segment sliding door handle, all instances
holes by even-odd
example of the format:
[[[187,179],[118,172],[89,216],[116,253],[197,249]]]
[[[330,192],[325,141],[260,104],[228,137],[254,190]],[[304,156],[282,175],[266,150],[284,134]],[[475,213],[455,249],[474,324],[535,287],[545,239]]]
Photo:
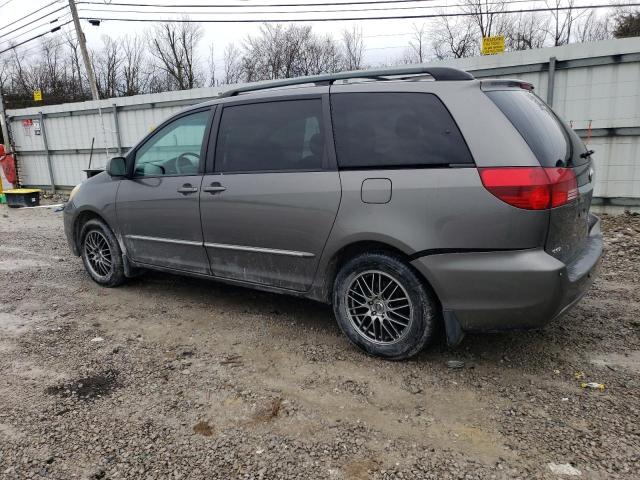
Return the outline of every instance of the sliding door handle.
[[[209,186],[203,187],[202,190],[209,193],[213,194],[225,191],[226,187],[222,186],[219,182],[214,182]]]
[[[191,184],[187,183],[178,188],[177,191],[178,192],[186,195],[187,194],[195,193],[199,190],[198,189],[197,187],[193,187]]]

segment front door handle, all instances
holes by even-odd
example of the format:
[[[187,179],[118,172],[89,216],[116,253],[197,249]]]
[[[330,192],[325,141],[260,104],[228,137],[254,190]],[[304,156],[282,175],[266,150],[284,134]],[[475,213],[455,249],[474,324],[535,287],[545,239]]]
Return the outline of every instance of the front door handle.
[[[226,187],[222,186],[219,182],[214,182],[209,186],[205,187],[204,186],[202,190],[205,192],[209,192],[209,193],[213,194],[225,191]]]
[[[184,194],[189,194],[194,193],[198,191],[198,187],[193,187],[191,184],[187,183],[177,189],[177,192]]]

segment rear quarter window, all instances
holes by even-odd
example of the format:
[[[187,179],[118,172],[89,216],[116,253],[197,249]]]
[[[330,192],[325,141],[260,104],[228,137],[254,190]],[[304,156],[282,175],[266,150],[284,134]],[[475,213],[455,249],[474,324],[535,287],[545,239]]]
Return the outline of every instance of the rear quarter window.
[[[570,130],[542,100],[531,92],[519,89],[517,90],[498,90],[485,92],[487,95],[510,121],[524,139],[543,167],[574,166],[585,161],[577,155],[572,155],[572,150],[578,150],[581,143],[576,134]],[[584,151],[584,147],[579,149]]]
[[[342,168],[377,168],[428,167],[447,166],[451,164],[473,164],[473,159],[459,129],[443,103],[434,94],[420,93],[376,93],[337,93],[331,95],[332,116],[338,164]]]

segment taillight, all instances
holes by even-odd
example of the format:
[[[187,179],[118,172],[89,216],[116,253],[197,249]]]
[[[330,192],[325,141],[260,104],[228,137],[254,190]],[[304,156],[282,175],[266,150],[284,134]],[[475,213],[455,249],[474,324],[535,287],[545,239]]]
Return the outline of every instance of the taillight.
[[[555,167],[544,168],[540,167],[497,167],[495,168],[479,168],[480,177],[485,188],[499,199],[515,207],[530,210],[541,210],[558,207],[569,203],[577,198],[578,192],[576,176],[571,169]]]
[[[561,206],[570,203],[576,199],[578,195],[577,179],[572,169],[564,168],[545,168],[545,172],[549,178],[551,190],[551,208]]]

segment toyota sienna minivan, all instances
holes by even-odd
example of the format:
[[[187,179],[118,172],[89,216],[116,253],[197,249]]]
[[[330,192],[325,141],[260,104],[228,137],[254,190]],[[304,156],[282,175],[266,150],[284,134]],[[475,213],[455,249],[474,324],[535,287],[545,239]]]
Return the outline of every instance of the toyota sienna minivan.
[[[349,72],[253,84],[228,91],[211,101],[187,108],[164,122],[123,156],[110,160],[105,171],[75,187],[64,210],[65,231],[73,253],[81,256],[89,276],[100,285],[113,288],[145,269],[195,276],[271,291],[302,296],[332,304],[338,325],[352,342],[367,353],[391,359],[404,359],[417,353],[431,340],[438,325],[443,325],[449,345],[456,345],[466,332],[540,328],[579,300],[591,283],[603,250],[599,219],[589,213],[594,183],[591,153],[574,132],[533,91],[532,85],[518,80],[478,80],[466,72],[448,68],[409,67],[399,70]]]

